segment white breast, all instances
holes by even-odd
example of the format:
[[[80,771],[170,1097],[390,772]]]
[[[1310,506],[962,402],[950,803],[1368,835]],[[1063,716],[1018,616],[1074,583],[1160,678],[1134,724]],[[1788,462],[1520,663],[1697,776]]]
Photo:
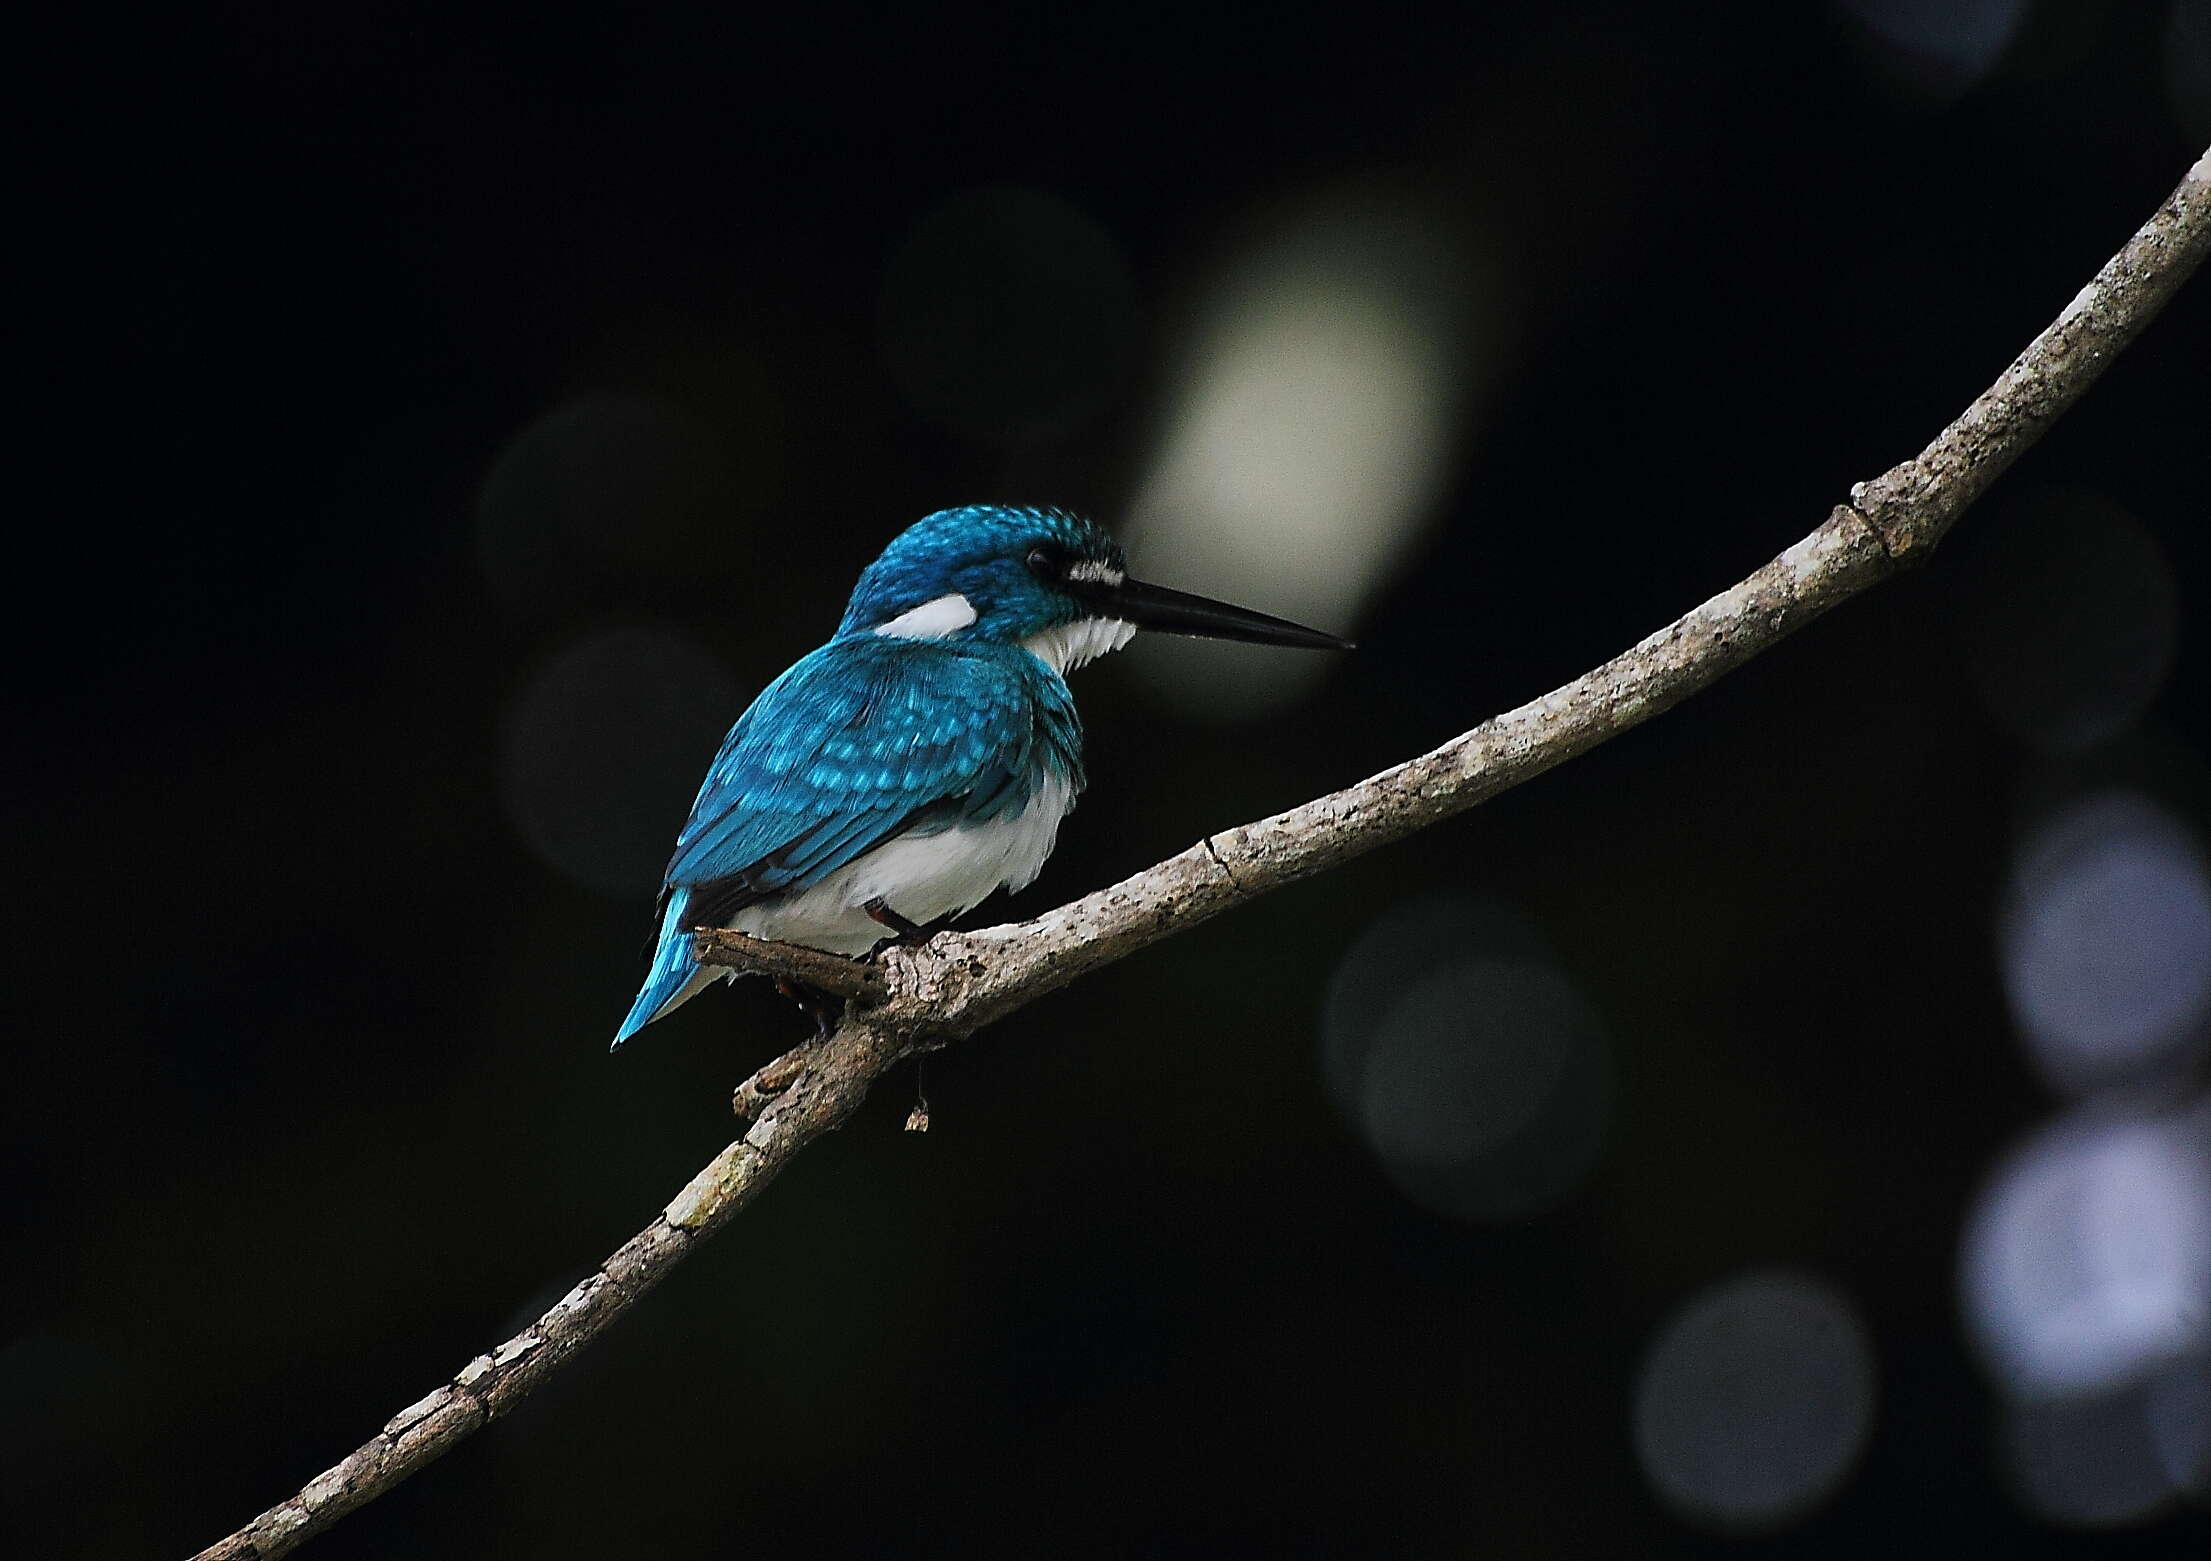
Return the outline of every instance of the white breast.
[[[1048,778],[1022,813],[924,836],[903,835],[875,848],[807,890],[740,911],[729,925],[758,937],[788,941],[843,954],[865,953],[891,933],[867,915],[863,907],[876,898],[908,920],[924,925],[972,907],[1002,887],[1018,890],[1034,880],[1054,847],[1060,823],[1073,806],[1073,796],[1065,781]]]

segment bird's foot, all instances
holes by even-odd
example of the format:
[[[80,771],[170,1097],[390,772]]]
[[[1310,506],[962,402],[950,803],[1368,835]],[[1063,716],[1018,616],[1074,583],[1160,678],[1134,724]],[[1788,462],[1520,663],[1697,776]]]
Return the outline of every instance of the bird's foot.
[[[797,1004],[803,1013],[814,1023],[816,1041],[827,1039],[834,1032],[843,1012],[843,1003],[833,995],[798,981],[778,977],[774,983],[777,991]]]

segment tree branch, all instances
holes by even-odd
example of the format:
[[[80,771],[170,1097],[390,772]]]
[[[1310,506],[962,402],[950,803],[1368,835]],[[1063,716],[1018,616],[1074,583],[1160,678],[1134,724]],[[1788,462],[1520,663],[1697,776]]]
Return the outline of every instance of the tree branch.
[[[701,963],[728,967],[810,985],[818,990],[868,1007],[880,1003],[888,992],[882,972],[872,963],[800,946],[760,939],[734,930],[701,928],[693,934],[693,956]]]
[[[194,1561],[270,1561],[376,1497],[518,1402],[747,1204],[801,1148],[844,1122],[877,1077],[905,1056],[945,1044],[1105,965],[1272,889],[1329,868],[1476,805],[1670,708],[1836,605],[1928,553],[1978,495],[2071,404],[2160,309],[2211,249],[2211,151],[2207,151],[2147,223],[1977,400],[1918,456],[1861,485],[1812,532],[1763,568],[1597,669],[1428,753],[1329,796],[1224,832],[1121,882],[1027,922],[939,936],[922,948],[894,948],[872,966],[720,932],[699,938],[700,959],[793,977],[851,1000],[838,1031],[781,1057],[739,1087],[735,1107],[751,1126],[693,1178],[660,1215],[530,1326],[391,1419],[380,1434],[290,1498],[198,1555]]]

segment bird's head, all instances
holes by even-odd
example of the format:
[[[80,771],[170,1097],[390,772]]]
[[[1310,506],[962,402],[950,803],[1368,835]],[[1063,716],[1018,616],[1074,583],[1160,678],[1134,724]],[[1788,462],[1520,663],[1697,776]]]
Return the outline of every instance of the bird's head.
[[[1121,646],[1139,629],[1291,647],[1345,649],[1350,642],[1277,618],[1129,578],[1121,546],[1090,521],[1057,509],[1002,506],[972,506],[935,512],[909,527],[863,572],[839,629],[840,636],[871,633],[895,638],[1023,644],[1062,672]]]

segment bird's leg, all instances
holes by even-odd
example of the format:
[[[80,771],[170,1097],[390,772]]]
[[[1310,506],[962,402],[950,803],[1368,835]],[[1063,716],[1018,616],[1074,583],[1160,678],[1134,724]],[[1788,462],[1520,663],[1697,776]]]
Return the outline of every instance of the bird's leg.
[[[927,938],[928,931],[890,907],[883,898],[879,897],[868,901],[862,906],[863,912],[873,920],[897,933],[901,939],[910,943]]]
[[[814,1024],[816,1041],[826,1039],[833,1033],[842,1015],[843,1005],[836,997],[804,983],[792,979],[778,978],[773,982],[777,991],[797,1004]]]
[[[870,958],[893,946],[918,947],[924,944],[937,932],[949,924],[953,917],[947,916],[925,926],[914,922],[890,907],[884,899],[879,897],[865,903],[861,908],[871,919],[892,930],[893,936],[880,941],[870,952]]]

